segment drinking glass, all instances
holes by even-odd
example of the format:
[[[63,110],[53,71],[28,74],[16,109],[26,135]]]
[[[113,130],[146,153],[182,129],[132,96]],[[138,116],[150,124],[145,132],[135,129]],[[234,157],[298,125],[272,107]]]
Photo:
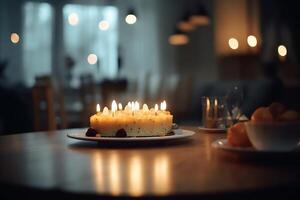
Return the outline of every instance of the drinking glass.
[[[225,97],[202,97],[202,118],[203,126],[206,128],[226,128],[227,126],[227,118],[228,114]]]
[[[226,103],[228,111],[229,116],[233,124],[237,123],[242,115],[242,111],[241,107],[243,102],[244,96],[244,92],[242,87],[238,86],[234,86],[227,94],[225,98],[226,98]]]

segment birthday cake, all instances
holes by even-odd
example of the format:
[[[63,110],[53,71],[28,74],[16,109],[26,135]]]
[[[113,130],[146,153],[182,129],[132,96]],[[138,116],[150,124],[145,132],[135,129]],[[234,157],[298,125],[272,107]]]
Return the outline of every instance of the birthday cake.
[[[142,109],[139,108],[139,102],[129,102],[123,110],[121,104],[117,105],[117,104],[114,100],[110,111],[106,106],[101,113],[100,108],[97,104],[97,113],[90,117],[90,127],[87,132],[86,136],[96,136],[98,135],[102,137],[130,137],[161,136],[165,136],[171,131],[173,122],[173,118],[172,114],[168,111],[166,111],[166,101],[162,102],[159,109],[157,103],[153,108],[149,109],[145,103],[142,107]]]

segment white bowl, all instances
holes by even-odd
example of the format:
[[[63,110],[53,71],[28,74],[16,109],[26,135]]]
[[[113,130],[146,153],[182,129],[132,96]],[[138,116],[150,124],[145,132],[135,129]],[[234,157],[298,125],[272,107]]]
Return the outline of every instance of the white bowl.
[[[246,127],[248,136],[250,141],[255,149],[265,151],[290,151],[294,149],[297,145],[300,140],[300,122],[254,122],[248,121],[250,122],[246,122]]]

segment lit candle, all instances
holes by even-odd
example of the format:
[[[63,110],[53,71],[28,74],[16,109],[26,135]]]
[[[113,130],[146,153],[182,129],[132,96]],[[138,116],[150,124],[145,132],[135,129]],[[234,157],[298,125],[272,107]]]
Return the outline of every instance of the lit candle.
[[[103,112],[104,115],[108,115],[109,114],[109,110],[108,107],[104,107]]]
[[[160,105],[160,109],[163,111],[166,111],[166,101],[164,100]]]
[[[113,100],[112,103],[111,107],[112,115],[113,116],[115,116],[115,113],[117,109],[117,104],[115,100]]]
[[[98,103],[96,106],[96,110],[97,114],[100,114],[100,105]]]
[[[127,112],[131,112],[132,111],[132,107],[131,102],[128,102],[126,106],[125,105],[125,109]]]
[[[145,112],[149,111],[148,105],[147,104],[143,104],[142,110]]]
[[[134,117],[135,106],[134,102],[132,102],[130,103],[131,107],[131,113]]]
[[[157,115],[158,108],[158,104],[155,104],[154,108],[155,112],[155,115]]]
[[[214,101],[214,118],[216,119],[217,118],[218,108],[218,102],[216,98]]]
[[[100,113],[100,105],[96,107],[96,113],[90,117],[90,126],[103,136],[114,136],[120,129],[124,129],[128,136],[135,136],[137,132],[142,135],[152,135],[165,135],[167,131],[171,130],[173,117],[166,109],[166,102],[162,101],[159,108],[159,104],[155,104],[153,108],[152,107],[150,111],[147,104],[143,104],[142,111],[138,101],[128,103],[125,107],[125,109],[118,103],[114,100],[111,104],[111,109],[108,109],[108,107],[104,107]]]
[[[121,110],[123,109],[122,104],[120,102],[118,105],[118,109]]]
[[[140,106],[138,102],[136,100],[135,105],[135,111],[138,111],[140,108]]]
[[[207,96],[206,102],[207,100],[206,105],[206,115],[208,116],[206,116],[208,120],[209,116],[210,106],[210,101],[208,97]]]

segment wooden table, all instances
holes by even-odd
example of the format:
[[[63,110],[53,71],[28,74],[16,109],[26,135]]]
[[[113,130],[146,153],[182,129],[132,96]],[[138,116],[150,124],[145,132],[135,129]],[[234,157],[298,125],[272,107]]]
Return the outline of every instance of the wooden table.
[[[191,139],[180,142],[171,142],[158,145],[121,146],[101,145],[91,142],[79,141],[65,137],[68,132],[85,131],[81,129],[77,129],[48,132],[37,132],[5,136],[0,136],[0,180],[1,188],[0,195],[8,198],[14,196],[30,195],[30,198],[53,197],[61,196],[75,198],[95,198],[100,196],[104,199],[111,197],[159,197],[170,198],[203,197],[210,199],[242,198],[244,199],[258,197],[267,198],[270,194],[274,197],[285,197],[289,195],[298,195],[300,172],[300,163],[275,162],[276,163],[247,160],[242,159],[234,154],[226,153],[212,148],[211,143],[216,139],[225,137],[225,134],[205,134],[192,127],[184,127],[197,132]]]

